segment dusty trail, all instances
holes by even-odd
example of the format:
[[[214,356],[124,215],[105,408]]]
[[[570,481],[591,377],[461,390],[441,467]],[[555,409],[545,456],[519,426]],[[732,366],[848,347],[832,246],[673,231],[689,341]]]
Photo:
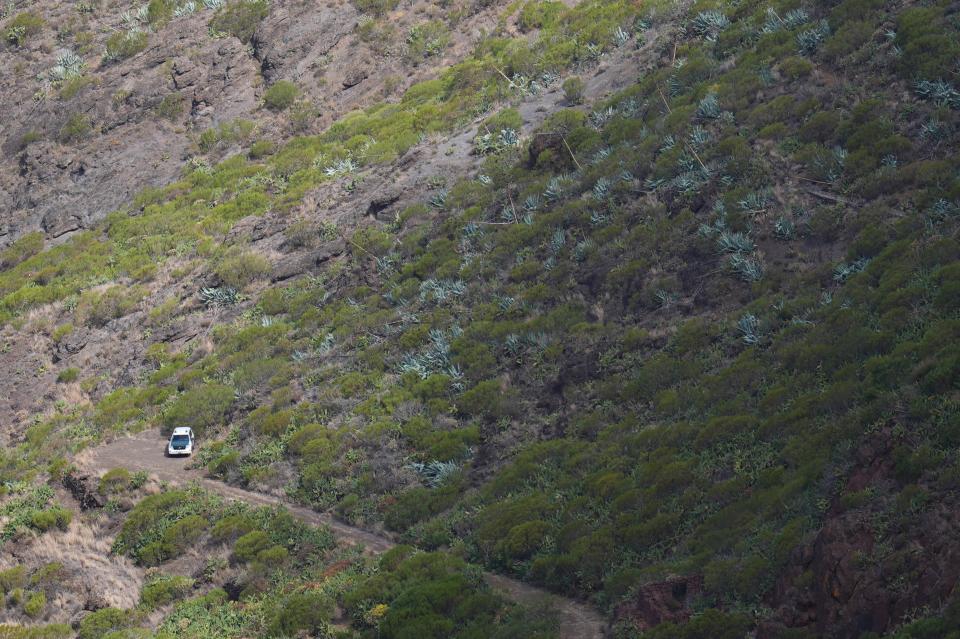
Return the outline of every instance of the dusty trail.
[[[277,496],[246,490],[204,477],[199,470],[188,468],[190,458],[167,458],[164,453],[166,441],[156,428],[133,435],[119,438],[110,443],[85,451],[78,456],[74,463],[87,472],[100,475],[113,468],[124,467],[132,472],[144,471],[160,480],[175,485],[196,481],[207,490],[221,495],[226,498],[260,506],[282,505],[301,521],[318,526],[327,526],[340,540],[352,544],[363,544],[365,548],[375,553],[385,552],[396,545],[390,539],[335,520],[331,515],[295,505]],[[606,622],[600,613],[587,604],[559,596],[502,575],[486,572],[485,577],[488,584],[512,600],[524,604],[548,604],[554,609],[559,621],[559,636],[563,639],[600,639],[606,636]]]

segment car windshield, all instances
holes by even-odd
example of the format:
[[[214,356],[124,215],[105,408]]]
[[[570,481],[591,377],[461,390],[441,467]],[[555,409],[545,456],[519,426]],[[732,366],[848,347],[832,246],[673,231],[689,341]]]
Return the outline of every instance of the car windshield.
[[[189,442],[189,437],[186,435],[174,435],[171,440],[171,445],[176,448],[181,448],[185,447]]]

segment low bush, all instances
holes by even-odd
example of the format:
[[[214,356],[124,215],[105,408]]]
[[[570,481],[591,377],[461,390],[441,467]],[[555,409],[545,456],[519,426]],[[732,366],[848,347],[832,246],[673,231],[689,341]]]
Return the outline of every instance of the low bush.
[[[266,276],[271,272],[270,261],[261,255],[251,251],[239,250],[232,250],[216,265],[215,272],[224,285],[240,291],[253,282]]]
[[[199,435],[221,423],[234,400],[234,392],[231,387],[216,383],[209,383],[187,390],[176,398],[163,414],[162,423],[167,432],[171,432],[174,428],[183,426],[190,427]]]
[[[251,40],[256,29],[269,12],[267,0],[234,0],[218,11],[210,23],[210,27],[216,31],[227,33],[236,37],[246,44]]]
[[[280,80],[271,85],[264,95],[264,103],[266,107],[274,111],[281,111],[290,107],[300,94],[300,89],[292,82],[285,80]]]
[[[121,61],[134,56],[142,51],[146,48],[148,41],[148,36],[146,32],[142,31],[118,31],[111,35],[106,41],[104,57],[104,62],[112,62]]]
[[[84,113],[73,113],[65,122],[61,127],[58,133],[58,140],[64,143],[75,143],[83,140],[92,132],[93,127],[89,118]]]
[[[11,20],[6,24],[4,32],[4,37],[7,42],[17,47],[24,46],[30,37],[39,34],[45,25],[43,18],[35,13],[28,11],[19,13]]]
[[[291,637],[304,635],[320,637],[329,635],[328,621],[333,616],[334,604],[325,594],[317,591],[309,591],[300,593],[295,593],[285,597],[273,611],[269,626],[271,636],[278,636]]]
[[[103,608],[87,615],[80,621],[77,633],[78,639],[103,639],[107,636],[130,627],[136,622],[132,612],[115,608]]]
[[[129,488],[132,480],[132,476],[128,470],[124,468],[115,468],[106,472],[100,479],[98,486],[98,492],[102,495],[108,495],[122,492]]]
[[[400,0],[352,0],[352,3],[359,12],[369,14],[374,16],[381,17],[398,6]]]
[[[57,506],[49,509],[34,512],[30,519],[30,526],[37,530],[43,532],[56,528],[60,530],[66,530],[72,520],[73,512],[65,508]]]
[[[582,103],[584,96],[585,84],[583,80],[576,76],[571,76],[564,81],[562,87],[567,104],[572,105],[576,105]]]
[[[171,603],[186,596],[193,588],[194,580],[186,576],[157,574],[146,582],[141,590],[140,604],[151,609]]]

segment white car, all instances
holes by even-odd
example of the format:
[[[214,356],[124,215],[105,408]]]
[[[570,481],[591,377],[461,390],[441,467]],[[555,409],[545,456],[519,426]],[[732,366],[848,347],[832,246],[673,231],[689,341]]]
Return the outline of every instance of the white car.
[[[192,429],[188,427],[176,427],[172,434],[167,447],[167,456],[189,456],[193,453],[194,439],[194,435]]]

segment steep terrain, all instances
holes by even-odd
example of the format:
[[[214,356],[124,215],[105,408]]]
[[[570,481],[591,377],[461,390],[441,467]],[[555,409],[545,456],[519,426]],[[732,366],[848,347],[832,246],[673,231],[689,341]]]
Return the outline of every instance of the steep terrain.
[[[3,14],[0,193],[5,204],[0,257],[0,396],[4,621],[10,637],[758,637],[956,637],[960,631],[960,413],[959,90],[960,14],[952,2],[778,0],[445,2],[362,0],[347,4],[253,0],[72,4],[40,1],[9,4]],[[163,436],[176,426],[192,426],[201,446],[189,462],[162,457]]]

